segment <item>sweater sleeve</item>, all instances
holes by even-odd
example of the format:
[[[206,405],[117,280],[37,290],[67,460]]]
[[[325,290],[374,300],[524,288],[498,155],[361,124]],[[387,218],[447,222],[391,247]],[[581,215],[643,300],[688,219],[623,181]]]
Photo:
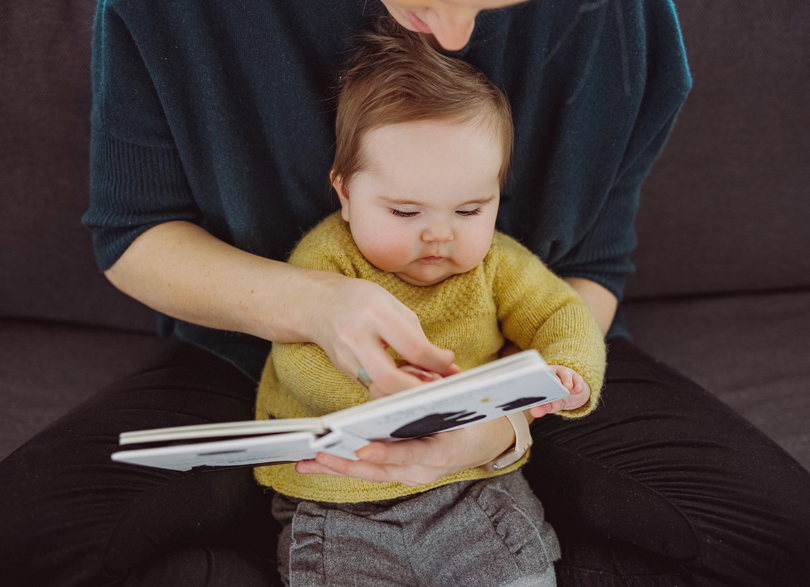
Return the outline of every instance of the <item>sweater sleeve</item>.
[[[636,247],[637,242],[634,224],[640,202],[641,186],[651,169],[653,163],[662,150],[676,119],[677,113],[673,113],[643,150],[630,157],[631,161],[614,182],[595,221],[582,240],[554,265],[554,272],[561,277],[578,277],[588,279],[602,285],[621,301],[628,275],[634,271],[634,266],[629,257]]]
[[[151,74],[138,46],[149,46],[149,39],[137,39],[111,1],[98,1],[94,23],[92,58],[93,106],[91,116],[92,127],[90,153],[90,206],[82,220],[91,232],[98,265],[101,270],[110,268],[137,237],[150,228],[163,222],[178,220],[200,223],[201,215],[194,202],[185,172]]]
[[[495,256],[494,289],[499,321],[504,336],[522,349],[535,348],[549,364],[566,366],[577,372],[591,386],[590,400],[578,409],[559,413],[566,417],[579,417],[588,414],[596,407],[603,382],[605,367],[605,346],[603,337],[593,316],[576,292],[547,268],[535,255],[512,239],[497,233],[494,245],[499,253]]]
[[[674,5],[670,0],[657,2],[618,3],[605,7],[610,22],[621,23],[624,18],[624,26],[616,28],[616,34],[624,38],[626,62],[624,71],[626,76],[627,111],[634,114],[632,125],[623,145],[623,152],[605,198],[601,202],[598,214],[581,237],[563,257],[555,260],[550,266],[557,275],[564,277],[582,277],[599,283],[621,300],[628,275],[635,269],[630,257],[637,244],[635,221],[640,202],[641,187],[665,145],[692,84],[681,33]],[[604,98],[594,91],[588,98],[596,102]],[[636,95],[641,96],[635,106],[631,106]],[[614,38],[605,32],[604,39]],[[609,77],[604,83],[614,83]],[[606,64],[603,71],[611,71]]]

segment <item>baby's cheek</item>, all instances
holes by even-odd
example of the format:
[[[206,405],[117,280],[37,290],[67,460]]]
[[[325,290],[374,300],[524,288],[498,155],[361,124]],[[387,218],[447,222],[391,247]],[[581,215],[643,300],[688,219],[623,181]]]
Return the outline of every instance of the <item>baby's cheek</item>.
[[[384,271],[395,272],[412,261],[412,252],[409,246],[400,239],[393,239],[388,236],[379,233],[375,239],[369,239],[361,246],[359,242],[358,246],[365,257],[370,262],[376,267]]]
[[[465,239],[465,241],[460,243],[456,251],[455,261],[459,266],[463,266],[465,271],[469,271],[481,263],[488,252],[491,244],[491,234],[488,240],[485,235],[475,238]]]

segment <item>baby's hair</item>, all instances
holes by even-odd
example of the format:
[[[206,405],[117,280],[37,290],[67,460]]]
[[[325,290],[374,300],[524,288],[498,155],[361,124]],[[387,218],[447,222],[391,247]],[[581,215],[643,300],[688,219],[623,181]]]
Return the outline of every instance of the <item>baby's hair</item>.
[[[428,36],[406,30],[390,18],[380,18],[373,30],[358,35],[355,52],[350,59],[340,79],[336,127],[336,154],[330,177],[340,176],[344,186],[348,186],[352,176],[366,168],[361,144],[366,133],[380,126],[433,119],[456,121],[460,123],[479,122],[502,141],[503,160],[499,174],[499,184],[503,187],[507,174],[512,151],[513,131],[511,112],[506,96],[475,67],[463,61],[444,56],[432,47]]]

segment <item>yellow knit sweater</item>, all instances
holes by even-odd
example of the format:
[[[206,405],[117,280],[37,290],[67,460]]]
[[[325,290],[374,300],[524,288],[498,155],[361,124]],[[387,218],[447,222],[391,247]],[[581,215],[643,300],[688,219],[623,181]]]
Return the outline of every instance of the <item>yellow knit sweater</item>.
[[[496,232],[491,249],[475,269],[432,286],[414,286],[371,265],[356,247],[347,224],[337,212],[316,226],[296,247],[289,262],[303,267],[334,272],[378,283],[416,313],[427,338],[436,346],[453,350],[459,367],[464,370],[495,360],[506,338],[522,349],[535,348],[549,364],[568,366],[588,381],[592,391],[589,402],[578,409],[560,413],[566,417],[581,417],[596,407],[605,371],[605,346],[601,332],[588,308],[567,284],[548,270],[536,256],[512,239]],[[335,368],[321,348],[312,343],[290,344],[274,343],[260,382],[257,403],[257,419],[317,417],[371,400],[365,390]],[[420,492],[451,482],[483,478],[512,471],[524,463],[526,458],[498,473],[475,467],[443,478],[430,485],[410,487],[400,483],[373,483],[342,477],[297,474],[292,464],[266,466],[255,469],[257,481],[285,495],[321,502],[354,502],[383,500]],[[399,354],[389,350],[398,364],[405,364]]]

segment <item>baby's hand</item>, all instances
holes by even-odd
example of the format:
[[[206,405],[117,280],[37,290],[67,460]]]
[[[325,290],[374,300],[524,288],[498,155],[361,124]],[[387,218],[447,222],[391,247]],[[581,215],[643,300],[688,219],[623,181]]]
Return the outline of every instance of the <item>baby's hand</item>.
[[[414,365],[408,364],[402,366],[397,369],[407,373],[417,378],[421,383],[416,385],[429,383],[460,372],[460,369],[454,362],[447,371],[442,373],[426,370]],[[379,393],[379,389],[372,383],[368,390],[372,399],[378,399],[386,396]]]
[[[410,364],[399,367],[399,369],[408,373],[420,379],[423,383],[427,383],[441,379],[444,376],[448,376],[459,372],[460,368],[454,363],[449,370],[445,374],[441,374],[434,372],[425,370],[419,367]]]
[[[558,377],[563,385],[570,393],[566,398],[538,406],[530,410],[531,415],[538,418],[550,413],[555,413],[561,410],[572,410],[580,407],[586,403],[590,398],[591,390],[589,386],[581,376],[573,370],[567,367],[556,365],[550,365],[550,367]]]

